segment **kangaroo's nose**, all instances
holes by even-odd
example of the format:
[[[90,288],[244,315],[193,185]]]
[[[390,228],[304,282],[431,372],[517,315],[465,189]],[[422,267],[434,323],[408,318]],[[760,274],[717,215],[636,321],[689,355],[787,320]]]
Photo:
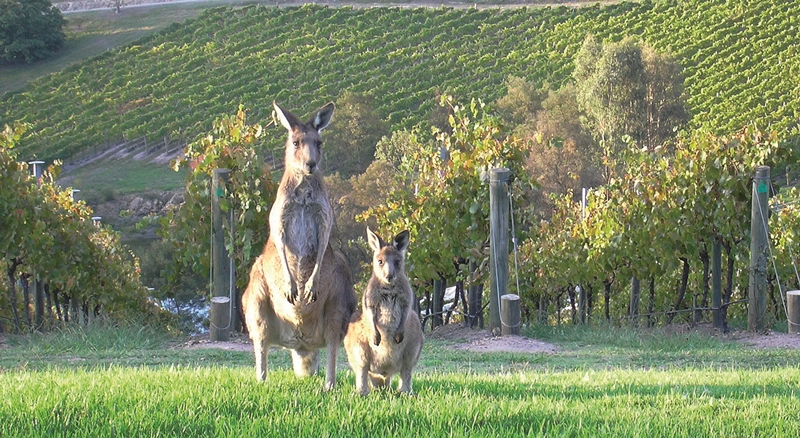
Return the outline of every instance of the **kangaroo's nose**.
[[[311,173],[315,170],[316,166],[316,161],[310,160],[306,162],[306,170],[310,173]]]

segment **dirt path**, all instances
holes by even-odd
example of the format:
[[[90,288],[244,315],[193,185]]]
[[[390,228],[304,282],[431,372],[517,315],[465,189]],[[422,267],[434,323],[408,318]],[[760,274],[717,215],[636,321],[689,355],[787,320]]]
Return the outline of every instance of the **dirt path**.
[[[426,339],[433,339],[445,341],[454,349],[483,353],[496,352],[503,352],[537,354],[551,354],[561,352],[560,348],[555,345],[534,339],[517,336],[494,336],[487,330],[474,330],[466,328],[459,324],[450,324],[425,333]],[[771,332],[765,335],[751,333],[744,331],[734,331],[725,335],[717,334],[708,324],[693,328],[686,326],[675,326],[670,332],[682,333],[698,331],[713,336],[720,336],[725,340],[737,343],[756,349],[800,349],[800,335],[792,335],[785,333]],[[181,345],[182,348],[196,349],[201,348],[214,348],[232,351],[252,351],[252,345],[246,335],[236,334],[230,342],[209,342],[207,335],[195,337]]]
[[[415,0],[398,2],[382,1],[315,0],[311,1],[293,0],[279,0],[275,1],[263,0],[120,0],[121,9],[145,7],[155,7],[170,3],[205,3],[211,6],[257,4],[266,4],[278,6],[296,6],[308,3],[337,7],[343,7],[348,6],[356,8],[383,7],[438,7],[467,8],[474,7],[479,9],[490,8],[508,8],[528,6],[536,7],[561,6],[579,7],[588,5],[617,3],[621,0],[613,1],[597,1],[575,0],[551,1],[532,1],[518,0],[495,4],[483,2],[478,3],[467,0],[453,0],[435,1]],[[65,13],[81,12],[101,10],[113,10],[116,6],[116,0],[77,0],[75,1],[52,1],[55,6]]]

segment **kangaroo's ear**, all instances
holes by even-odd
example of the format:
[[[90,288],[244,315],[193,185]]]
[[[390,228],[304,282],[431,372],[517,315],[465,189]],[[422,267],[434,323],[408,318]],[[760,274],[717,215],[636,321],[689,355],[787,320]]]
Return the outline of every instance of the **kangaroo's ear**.
[[[300,120],[290,112],[284,109],[279,105],[275,102],[273,102],[274,109],[281,124],[283,126],[290,131],[295,127],[301,124]]]
[[[381,238],[374,233],[367,227],[368,242],[370,247],[372,248],[374,252],[378,252],[384,246]]]
[[[317,113],[314,118],[311,122],[311,125],[319,132],[326,128],[329,124],[331,120],[334,110],[334,103],[330,102],[320,109]]]
[[[409,244],[409,236],[410,234],[408,230],[401,231],[397,236],[395,236],[393,245],[399,252],[405,253],[406,250]]]

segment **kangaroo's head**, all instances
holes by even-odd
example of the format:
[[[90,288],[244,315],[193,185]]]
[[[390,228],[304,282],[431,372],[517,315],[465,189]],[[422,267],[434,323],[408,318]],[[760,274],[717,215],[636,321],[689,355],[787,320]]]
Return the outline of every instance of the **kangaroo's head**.
[[[367,232],[369,244],[373,251],[373,273],[383,284],[392,284],[397,277],[404,276],[404,265],[406,250],[409,243],[409,231],[406,230],[399,233],[390,243],[386,243],[367,227]]]
[[[317,171],[321,158],[321,151],[322,141],[320,132],[328,126],[333,114],[334,106],[332,102],[323,107],[306,123],[301,122],[297,117],[274,102],[274,108],[281,123],[288,131],[288,136],[286,144],[285,159],[286,170],[297,172],[306,175],[310,175]]]

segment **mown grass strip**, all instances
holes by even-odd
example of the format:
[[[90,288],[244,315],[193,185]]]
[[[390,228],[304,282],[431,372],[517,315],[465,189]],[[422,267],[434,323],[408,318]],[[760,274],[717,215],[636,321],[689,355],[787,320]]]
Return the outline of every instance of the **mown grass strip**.
[[[798,436],[800,421],[794,416],[800,370],[796,367],[756,371],[726,370],[612,370],[592,372],[520,372],[493,374],[423,373],[415,381],[416,397],[399,396],[391,392],[377,392],[364,399],[354,393],[352,373],[340,372],[340,385],[330,393],[322,392],[322,376],[300,381],[287,370],[273,371],[267,384],[257,384],[249,368],[204,367],[142,368],[114,367],[96,371],[73,370],[3,373],[0,378],[0,434],[7,436],[372,436],[498,436],[546,435],[551,436],[660,436],[683,437],[712,436]]]

